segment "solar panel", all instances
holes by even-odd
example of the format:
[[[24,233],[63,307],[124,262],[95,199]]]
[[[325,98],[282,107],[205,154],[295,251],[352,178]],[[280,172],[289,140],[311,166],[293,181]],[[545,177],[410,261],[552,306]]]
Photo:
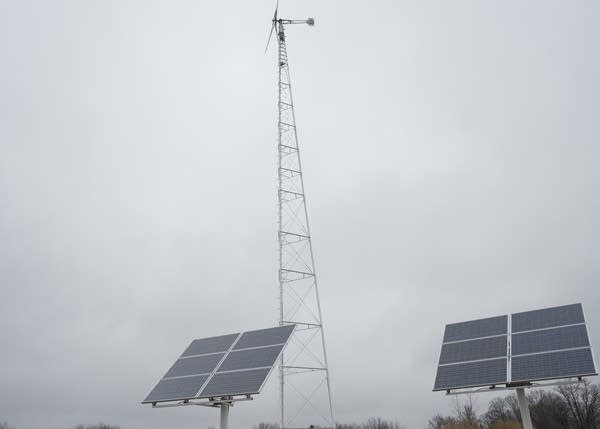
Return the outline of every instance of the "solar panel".
[[[511,380],[515,382],[520,381],[534,381],[590,375],[595,375],[596,371],[584,317],[582,305],[578,304],[569,305],[513,314],[512,319],[512,339]]]
[[[260,389],[270,372],[270,368],[259,369],[246,371],[239,371],[219,373],[212,377],[210,381],[198,397],[201,398],[206,397],[232,395],[249,394],[254,394],[259,393]]]
[[[168,379],[164,379],[160,381],[143,401],[145,403],[167,401],[182,400],[194,398],[209,377],[206,373],[205,375]]]
[[[488,338],[443,344],[439,362],[440,364],[444,364],[469,361],[493,358],[496,357],[502,357],[506,358],[507,354],[507,336],[503,335],[498,337],[492,337]]]
[[[511,314],[509,326],[507,315],[446,325],[436,377],[433,390],[443,390],[485,386],[518,382],[531,382],[544,380],[597,375],[581,304],[569,305]]]
[[[506,382],[508,351],[507,341],[508,327],[508,316],[499,316],[446,325],[436,378],[434,384],[434,390],[444,390],[454,388],[465,388]]]
[[[441,390],[472,387],[489,385],[502,384],[506,382],[507,374],[507,369],[506,358],[497,359],[439,366],[435,382],[434,390]]]
[[[507,316],[499,316],[490,318],[475,320],[447,325],[445,331],[444,338],[444,342],[456,341],[470,339],[479,338],[497,335],[507,334],[508,324],[508,320]]]
[[[212,354],[200,356],[187,357],[183,357],[177,360],[165,375],[165,378],[171,377],[186,376],[196,374],[210,374],[217,366],[225,354],[223,353],[215,353],[217,354]]]
[[[518,355],[573,348],[585,347],[589,347],[590,345],[585,325],[570,326],[546,329],[521,333],[513,333],[512,338],[512,355]]]
[[[575,304],[530,311],[512,314],[512,333],[532,330],[567,325],[584,323],[583,309],[581,304]]]
[[[259,393],[296,326],[287,324],[286,326],[195,340],[191,343],[144,400],[143,403],[150,403],[186,400],[213,397],[254,394]]]
[[[283,348],[283,345],[263,347],[256,349],[250,349],[238,351],[232,351],[219,368],[219,371],[226,371],[252,368],[269,367],[273,366],[280,353]]]
[[[517,356],[512,357],[512,382],[525,381],[542,380],[583,376],[590,375],[596,375],[593,358],[590,348],[578,349],[531,355]]]
[[[293,331],[295,325],[289,325],[278,328],[274,328],[252,331],[244,333],[235,345],[234,349],[239,349],[264,346],[268,345],[281,344],[285,343]]]
[[[235,334],[206,338],[194,340],[181,356],[187,356],[205,354],[219,352],[224,352],[228,350],[236,339],[239,337],[239,333],[235,333]]]

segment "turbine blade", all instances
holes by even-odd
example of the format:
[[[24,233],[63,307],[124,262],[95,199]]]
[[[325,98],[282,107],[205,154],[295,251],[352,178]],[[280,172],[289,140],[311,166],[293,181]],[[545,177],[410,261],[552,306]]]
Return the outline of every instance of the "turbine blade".
[[[276,3],[276,7],[274,13],[274,15],[272,21],[272,26],[269,35],[265,50],[266,54],[273,34],[273,32],[276,26],[278,10],[279,2],[279,0],[277,0]]]
[[[267,53],[271,38],[272,38],[273,32],[275,28],[275,23],[273,23],[270,31],[268,39],[265,50],[265,54]]]

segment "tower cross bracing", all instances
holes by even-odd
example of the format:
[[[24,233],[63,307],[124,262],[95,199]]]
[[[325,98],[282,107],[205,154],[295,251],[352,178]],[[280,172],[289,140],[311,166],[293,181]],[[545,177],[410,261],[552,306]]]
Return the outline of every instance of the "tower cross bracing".
[[[276,33],[278,44],[278,195],[279,325],[296,324],[297,328],[291,339],[287,349],[280,358],[280,425],[281,429],[315,426],[330,428],[335,427],[322,316],[309,223],[293,99],[286,42],[285,26],[291,24],[314,24],[314,20],[294,20],[278,19],[276,9],[272,28]]]

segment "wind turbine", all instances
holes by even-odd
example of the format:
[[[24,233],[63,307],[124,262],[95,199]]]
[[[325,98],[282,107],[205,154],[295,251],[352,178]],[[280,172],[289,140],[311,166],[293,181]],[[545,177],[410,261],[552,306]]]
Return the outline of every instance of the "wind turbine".
[[[291,85],[285,33],[285,26],[296,24],[314,25],[314,18],[299,20],[278,18],[278,0],[277,2],[265,51],[267,52],[273,33],[277,34],[278,50],[278,200],[279,318],[279,325],[297,324],[297,328],[280,359],[280,429],[315,426],[334,429],[335,423],[331,395],[330,380],[312,244],[309,225]]]
[[[310,26],[315,26],[314,18],[309,18],[302,20],[278,19],[278,10],[279,0],[277,0],[276,6],[272,20],[272,24],[269,35],[267,43],[265,50],[265,54],[268,50],[269,44],[273,34],[274,30],[278,27],[281,29],[277,32],[279,37],[284,37],[284,32],[283,25],[292,24],[306,24]]]

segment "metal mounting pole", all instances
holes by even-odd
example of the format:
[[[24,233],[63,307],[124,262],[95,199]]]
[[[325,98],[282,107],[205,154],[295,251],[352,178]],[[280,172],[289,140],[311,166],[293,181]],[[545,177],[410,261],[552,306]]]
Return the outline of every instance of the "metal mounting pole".
[[[529,406],[527,398],[525,394],[524,388],[517,388],[516,391],[520,410],[522,422],[524,429],[533,429],[530,413]]]
[[[229,412],[230,404],[228,403],[221,403],[220,408],[220,429],[228,429],[228,424]]]

